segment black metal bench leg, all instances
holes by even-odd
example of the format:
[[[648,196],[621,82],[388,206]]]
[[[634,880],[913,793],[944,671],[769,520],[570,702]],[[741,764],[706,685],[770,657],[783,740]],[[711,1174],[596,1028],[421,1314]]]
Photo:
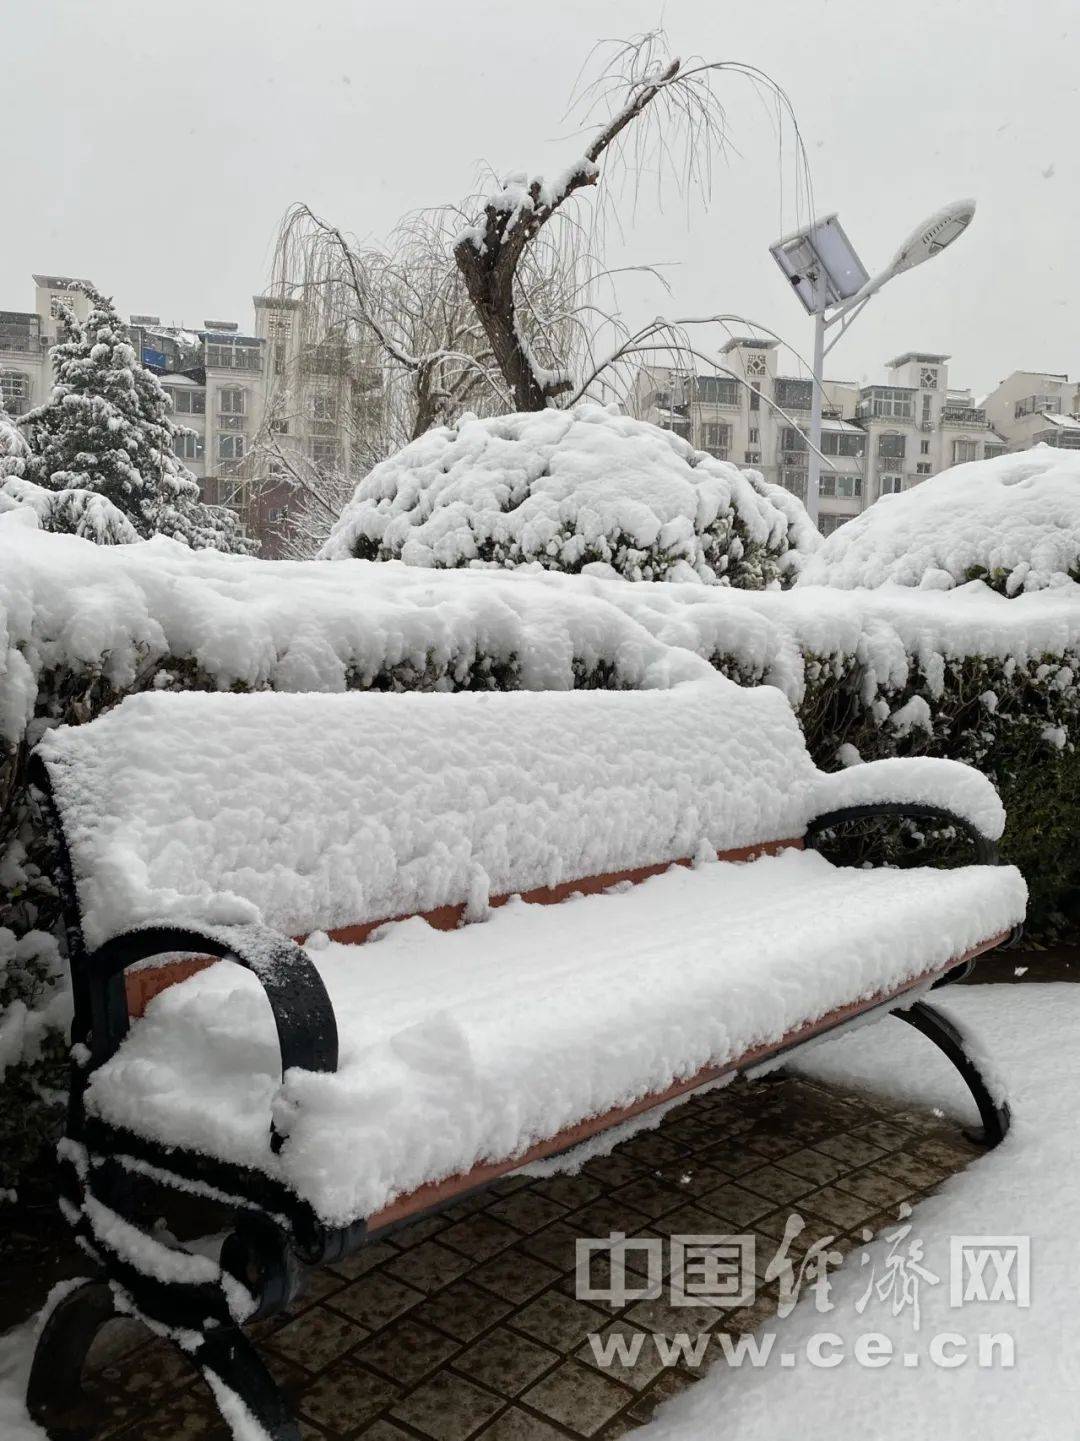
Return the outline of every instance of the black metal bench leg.
[[[251,1342],[237,1329],[222,1328],[209,1333],[193,1357],[213,1393],[222,1417],[238,1439],[249,1435],[252,1417],[266,1434],[268,1441],[300,1441],[299,1426],[272,1376]]]
[[[62,1299],[51,1312],[38,1338],[28,1382],[26,1402],[31,1419],[52,1432],[86,1433],[100,1417],[91,1414],[91,1406],[82,1388],[82,1374],[87,1355],[100,1328],[119,1314],[108,1282],[100,1278],[83,1282]]]
[[[956,1024],[924,1001],[918,1001],[907,1008],[892,1013],[914,1027],[935,1044],[951,1061],[964,1080],[978,1108],[983,1127],[982,1132],[966,1131],[970,1138],[992,1149],[1003,1140],[1009,1128],[1011,1117],[1008,1103],[995,1101],[965,1042],[964,1034]]]

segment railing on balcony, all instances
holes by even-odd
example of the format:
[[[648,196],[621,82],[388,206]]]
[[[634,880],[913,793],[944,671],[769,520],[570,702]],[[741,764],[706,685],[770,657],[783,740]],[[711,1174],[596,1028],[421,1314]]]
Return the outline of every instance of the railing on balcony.
[[[950,425],[968,428],[985,428],[988,423],[985,409],[966,407],[944,407],[941,413],[941,420],[943,425]]]

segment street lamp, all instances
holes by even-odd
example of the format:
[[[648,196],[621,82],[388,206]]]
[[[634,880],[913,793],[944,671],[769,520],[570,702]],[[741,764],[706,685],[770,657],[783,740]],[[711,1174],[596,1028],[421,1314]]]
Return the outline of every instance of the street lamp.
[[[808,467],[807,509],[814,524],[818,525],[824,359],[862,307],[889,279],[936,256],[964,232],[975,214],[975,201],[964,199],[937,212],[910,234],[886,267],[871,279],[834,213],[773,244],[769,250],[815,322],[810,447]],[[825,330],[840,321],[840,330],[826,346]]]

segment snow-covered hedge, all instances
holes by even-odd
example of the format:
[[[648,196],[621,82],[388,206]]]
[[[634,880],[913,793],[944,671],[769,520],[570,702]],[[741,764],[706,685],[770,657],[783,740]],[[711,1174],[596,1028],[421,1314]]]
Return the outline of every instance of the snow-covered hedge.
[[[629,580],[685,580],[758,589],[790,577],[796,552],[813,550],[820,542],[799,500],[759,476],[699,452],[674,433],[588,403],[569,411],[547,410],[480,419],[472,415],[428,432],[374,468],[361,483],[321,552],[322,558],[400,559],[410,565],[441,568],[530,566],[575,573],[592,566]]]
[[[29,750],[49,724],[87,721],[127,694],[152,688],[310,691],[638,687],[667,667],[677,646],[679,675],[716,668],[745,684],[766,683],[783,690],[800,716],[814,758],[825,768],[891,755],[948,755],[975,763],[998,783],[1010,815],[1003,850],[1028,878],[1036,917],[1080,887],[1080,858],[1075,843],[1080,810],[1080,586],[1071,583],[1007,599],[975,581],[946,594],[888,586],[854,593],[804,585],[788,591],[746,591],[699,584],[658,584],[522,571],[416,569],[399,564],[272,562],[187,548],[164,538],[109,548],[39,530],[29,506],[0,514],[0,1074],[0,1186],[11,1183],[25,1152],[42,1134],[41,1086],[61,1084],[59,1029],[66,1016],[67,996],[49,843],[26,794],[25,767]]]
[[[890,583],[945,591],[976,578],[1008,596],[1080,580],[1080,453],[1041,445],[1027,451],[956,466],[901,494],[885,497],[835,532],[801,568],[800,583],[844,588],[875,587]]]

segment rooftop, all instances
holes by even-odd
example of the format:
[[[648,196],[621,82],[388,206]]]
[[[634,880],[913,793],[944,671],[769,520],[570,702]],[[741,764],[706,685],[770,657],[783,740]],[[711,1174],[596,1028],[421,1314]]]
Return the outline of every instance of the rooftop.
[[[916,352],[906,352],[886,363],[888,368],[898,368],[910,362],[938,364],[950,360],[950,355]]]
[[[37,285],[52,289],[62,289],[83,286],[93,286],[91,281],[71,277],[33,274],[32,278]]]
[[[732,337],[721,349],[721,354],[726,354],[736,349],[743,348],[762,350],[774,349],[778,346],[778,342],[770,339],[760,339],[752,337]]]

